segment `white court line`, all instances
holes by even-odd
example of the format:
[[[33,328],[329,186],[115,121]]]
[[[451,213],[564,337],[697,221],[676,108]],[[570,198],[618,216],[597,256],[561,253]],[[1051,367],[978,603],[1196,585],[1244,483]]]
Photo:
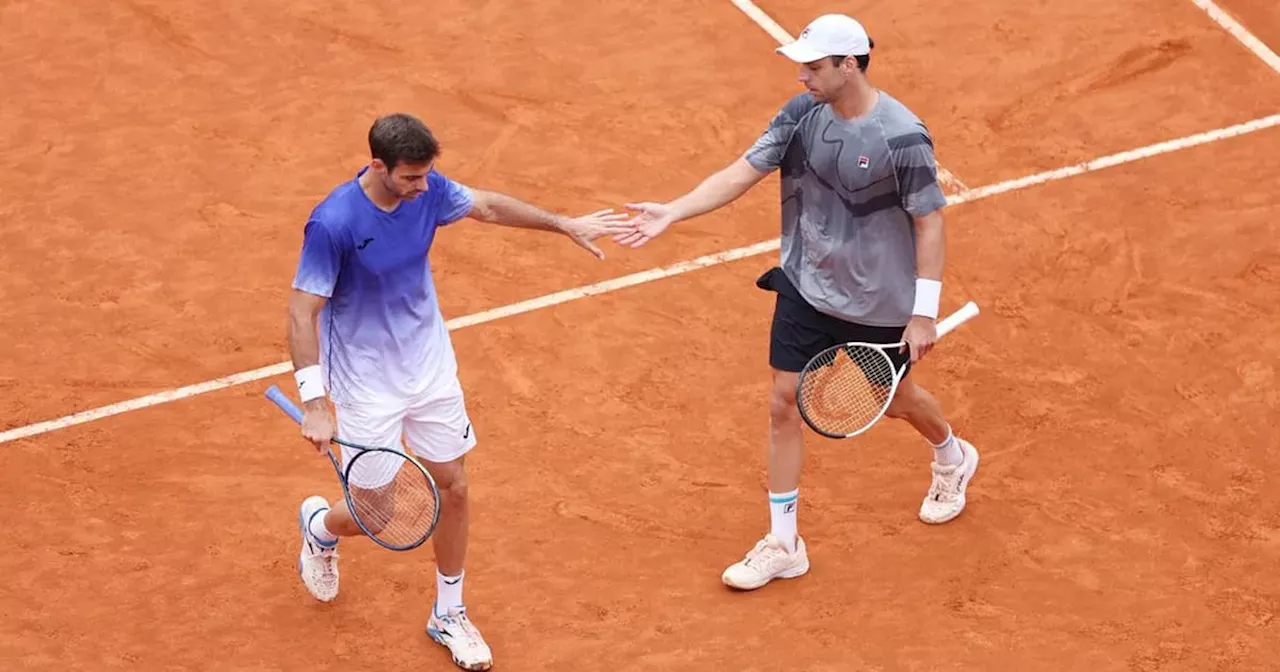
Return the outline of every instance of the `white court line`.
[[[943,166],[937,165],[937,177],[940,184],[948,188],[953,192],[960,193],[967,191],[968,187],[953,174]]]
[[[747,246],[552,294],[450,320],[446,323],[450,330],[455,330],[657,280],[778,250],[781,242],[776,238]],[[948,198],[948,205],[957,205],[1179,150],[1280,126],[1280,113],[1265,118],[1128,151],[1025,177],[969,190]],[[290,372],[293,366],[287,361],[281,363],[89,410],[55,419],[0,432],[0,444],[116,415]]]
[[[1280,57],[1239,22],[1220,7],[1212,0],[1190,0],[1207,13],[1212,19],[1223,27],[1252,52],[1278,73],[1280,73]]]
[[[1203,10],[1216,22],[1222,26],[1274,70],[1280,73],[1280,57],[1239,22],[1221,8],[1212,0],[1190,0]],[[795,39],[775,21],[750,0],[729,0],[781,44],[789,43]]]
[[[779,249],[779,241],[773,240],[714,254],[589,285],[563,291],[453,319],[446,321],[447,328],[453,330],[484,323],[595,295],[609,292],[679,274]],[[291,372],[293,368],[290,360],[264,367],[93,409],[62,417],[0,432],[0,444],[124,413]]]
[[[947,204],[952,205],[985,198],[994,195],[1126,163],[1224,139],[1235,137],[1280,125],[1280,113],[1225,128],[1218,129],[1115,154],[1017,179],[968,190],[949,198]]]
[[[778,42],[785,45],[795,40],[790,34],[750,0],[729,0],[738,8],[767,32]]]

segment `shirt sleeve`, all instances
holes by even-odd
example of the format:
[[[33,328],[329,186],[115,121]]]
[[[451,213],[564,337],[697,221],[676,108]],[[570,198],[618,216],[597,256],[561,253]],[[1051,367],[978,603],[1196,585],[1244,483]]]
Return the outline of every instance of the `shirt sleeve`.
[[[905,134],[889,138],[888,143],[896,175],[903,208],[914,217],[922,217],[944,207],[948,203],[937,178],[937,166],[931,138],[925,130],[918,128]]]
[[[766,129],[745,153],[744,158],[756,170],[767,173],[777,169],[781,166],[787,150],[791,142],[800,120],[812,105],[798,95],[777,112]]]
[[[439,189],[442,195],[440,196],[437,226],[444,226],[466,217],[474,207],[474,194],[473,189],[436,172],[437,183],[434,188]]]
[[[292,288],[331,299],[341,269],[344,251],[341,241],[325,223],[315,219],[310,219],[304,228],[302,248]]]

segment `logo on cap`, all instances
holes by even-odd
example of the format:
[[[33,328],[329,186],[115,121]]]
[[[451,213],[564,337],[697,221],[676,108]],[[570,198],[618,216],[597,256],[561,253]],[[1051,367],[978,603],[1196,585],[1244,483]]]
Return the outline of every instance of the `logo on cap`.
[[[858,166],[863,169],[868,169],[870,161],[868,157],[864,156],[859,156],[858,161]]]

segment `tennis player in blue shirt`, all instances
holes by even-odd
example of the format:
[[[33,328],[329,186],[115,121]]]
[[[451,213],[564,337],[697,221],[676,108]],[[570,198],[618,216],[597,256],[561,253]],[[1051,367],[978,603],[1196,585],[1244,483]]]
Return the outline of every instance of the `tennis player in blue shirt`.
[[[313,210],[306,224],[289,307],[289,345],[297,386],[305,411],[302,434],[323,452],[334,435],[357,444],[399,446],[401,441],[423,461],[441,489],[440,520],[432,538],[437,566],[437,594],[426,628],[428,635],[449,649],[456,664],[467,670],[487,670],[493,665],[490,648],[468,617],[462,593],[468,526],[467,484],[463,459],[476,444],[476,433],[467,412],[450,337],[439,307],[427,253],[439,229],[463,218],[561,233],[599,258],[604,256],[592,240],[633,231],[626,214],[604,210],[575,218],[552,214],[503,194],[470,188],[434,170],[440,145],[423,121],[407,114],[391,114],[375,119],[368,136],[372,160],[351,179],[339,185]],[[332,601],[338,594],[338,538],[362,534],[341,498],[332,505],[318,494],[303,501],[300,508],[301,543],[299,569],[303,584],[318,600]]]

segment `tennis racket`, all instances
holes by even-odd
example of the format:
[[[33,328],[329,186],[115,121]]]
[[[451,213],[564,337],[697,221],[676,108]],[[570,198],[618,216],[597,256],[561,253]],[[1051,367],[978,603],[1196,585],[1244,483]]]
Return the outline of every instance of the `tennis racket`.
[[[352,449],[354,453],[344,469],[331,449],[325,451],[338,475],[349,511],[359,528],[376,543],[391,550],[406,551],[418,547],[430,537],[438,522],[440,500],[437,486],[429,472],[414,458],[402,451],[390,448],[365,446],[334,438],[330,442]],[[301,426],[305,413],[273,384],[266,392],[266,396]]]
[[[848,438],[866,431],[882,418],[907,367],[896,368],[889,354],[904,346],[905,342],[886,344],[848,342],[827,348],[813,357],[800,372],[797,391],[798,408],[803,419],[815,432],[830,438]],[[937,339],[979,314],[978,306],[972,301],[937,323]]]

